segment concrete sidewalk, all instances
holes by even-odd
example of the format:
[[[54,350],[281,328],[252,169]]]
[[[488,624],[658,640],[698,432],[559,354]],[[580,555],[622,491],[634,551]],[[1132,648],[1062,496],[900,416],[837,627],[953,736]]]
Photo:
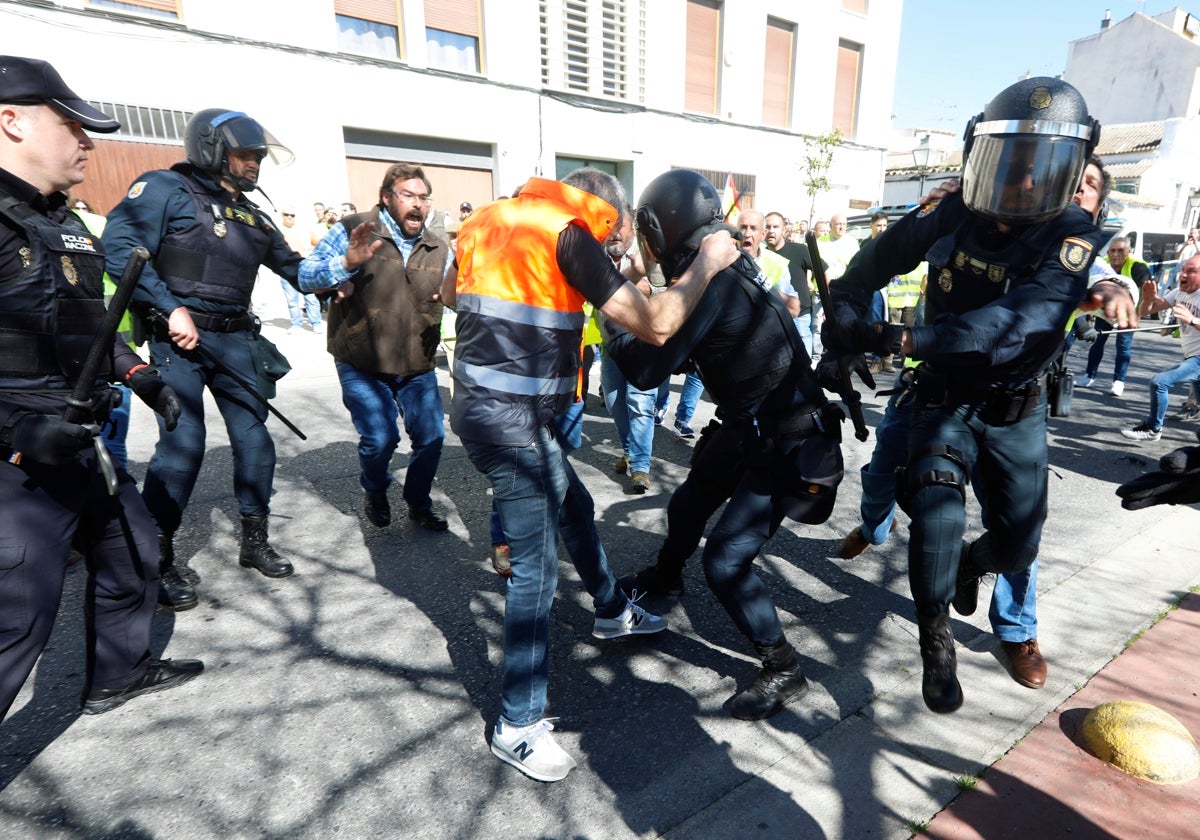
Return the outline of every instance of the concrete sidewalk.
[[[206,674],[181,688],[139,699],[105,716],[79,717],[83,664],[80,569],[70,570],[67,596],[50,646],[0,732],[0,837],[142,837],[705,838],[758,837],[821,838],[906,837],[958,797],[957,777],[980,775],[1080,689],[1141,631],[1200,580],[1200,552],[1193,551],[1200,515],[1189,507],[1123,512],[1111,490],[1171,448],[1194,441],[1187,429],[1169,428],[1162,441],[1138,448],[1123,442],[1116,429],[1136,423],[1145,409],[1145,379],[1177,358],[1176,344],[1140,339],[1125,401],[1077,393],[1075,417],[1052,421],[1051,517],[1041,549],[1039,637],[1051,668],[1046,689],[1034,692],[1013,682],[999,660],[985,612],[954,621],[966,701],[959,713],[938,717],[925,710],[902,527],[887,545],[846,563],[833,557],[842,536],[857,523],[858,471],[872,444],[846,443],[847,478],[832,520],[819,528],[786,524],[766,547],[758,565],[814,686],[803,699],[768,721],[750,724],[730,719],[724,704],[756,676],[752,650],[708,591],[696,561],[685,570],[686,596],[659,604],[673,625],[664,636],[604,644],[591,639],[592,611],[572,568],[563,562],[553,618],[550,697],[559,741],[581,764],[565,782],[536,783],[491,756],[486,742],[498,713],[503,584],[487,563],[489,494],[455,438],[448,437],[434,497],[452,528],[439,536],[412,526],[401,514],[390,528],[374,529],[362,515],[354,434],[322,336],[285,333],[287,316],[269,319],[266,331],[294,363],[276,403],[309,437],[301,442],[272,419],[279,459],[271,522],[273,541],[297,563],[295,577],[272,581],[237,567],[237,512],[231,496],[231,455],[221,422],[210,404],[208,455],[177,544],[203,578],[199,608],[158,618],[155,653],[205,659]],[[598,527],[617,573],[640,569],[661,543],[668,494],[685,476],[690,447],[665,426],[656,432],[653,493],[635,496],[611,469],[619,445],[594,393],[586,415],[584,447],[572,458],[596,499]],[[148,410],[137,405],[130,448],[134,474],[142,476],[155,436]],[[877,421],[883,399],[867,400],[868,422]],[[703,402],[697,428],[712,414]]]

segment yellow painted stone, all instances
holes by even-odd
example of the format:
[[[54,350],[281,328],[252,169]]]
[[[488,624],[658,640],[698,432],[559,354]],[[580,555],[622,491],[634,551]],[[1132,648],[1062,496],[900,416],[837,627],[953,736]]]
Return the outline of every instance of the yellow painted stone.
[[[1135,701],[1113,701],[1095,707],[1085,718],[1082,732],[1086,745],[1098,758],[1136,777],[1160,784],[1182,784],[1200,776],[1200,752],[1193,737],[1179,721],[1154,705]]]

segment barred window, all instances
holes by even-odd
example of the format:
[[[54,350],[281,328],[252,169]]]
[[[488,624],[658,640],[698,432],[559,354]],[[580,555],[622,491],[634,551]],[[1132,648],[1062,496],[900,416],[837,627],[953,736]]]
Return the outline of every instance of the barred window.
[[[113,139],[129,139],[160,142],[171,144],[183,144],[186,123],[193,116],[192,112],[108,102],[96,101],[89,101],[90,105],[115,118],[122,125],[118,131],[107,136]]]
[[[630,75],[629,68],[630,28],[625,0],[541,0],[539,4],[542,82],[545,88],[576,91],[587,95],[629,100]],[[641,40],[641,18],[635,27],[639,44]]]
[[[104,9],[142,14],[175,20],[180,18],[179,9],[176,0],[89,0],[89,8]]]

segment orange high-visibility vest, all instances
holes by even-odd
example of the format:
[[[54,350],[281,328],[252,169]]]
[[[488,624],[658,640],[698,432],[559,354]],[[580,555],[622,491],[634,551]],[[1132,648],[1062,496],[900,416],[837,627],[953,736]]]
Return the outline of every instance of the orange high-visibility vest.
[[[558,182],[533,177],[515,198],[491,203],[473,213],[460,228],[457,241],[457,333],[451,427],[462,438],[504,446],[526,446],[533,440],[538,429],[569,408],[576,396],[584,315],[582,294],[568,283],[557,263],[558,235],[571,224],[581,224],[598,242],[607,237],[618,218],[618,212],[601,198]]]

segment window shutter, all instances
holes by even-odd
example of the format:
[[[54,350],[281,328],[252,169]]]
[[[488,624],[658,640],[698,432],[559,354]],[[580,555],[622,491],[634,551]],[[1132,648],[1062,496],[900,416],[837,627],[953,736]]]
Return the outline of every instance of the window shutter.
[[[480,38],[479,0],[425,0],[425,27]]]
[[[794,24],[768,18],[766,33],[762,119],[764,124],[788,128],[791,94],[792,55],[794,36]]]
[[[857,101],[859,92],[862,54],[862,45],[841,41],[838,47],[834,100],[833,126],[840,129],[844,137],[852,138],[856,135]]]
[[[720,4],[711,0],[688,0],[686,22],[685,110],[708,114],[716,114],[717,64],[717,54],[719,42]]]
[[[399,26],[399,18],[396,0],[334,0],[334,9],[336,14],[395,26]]]

